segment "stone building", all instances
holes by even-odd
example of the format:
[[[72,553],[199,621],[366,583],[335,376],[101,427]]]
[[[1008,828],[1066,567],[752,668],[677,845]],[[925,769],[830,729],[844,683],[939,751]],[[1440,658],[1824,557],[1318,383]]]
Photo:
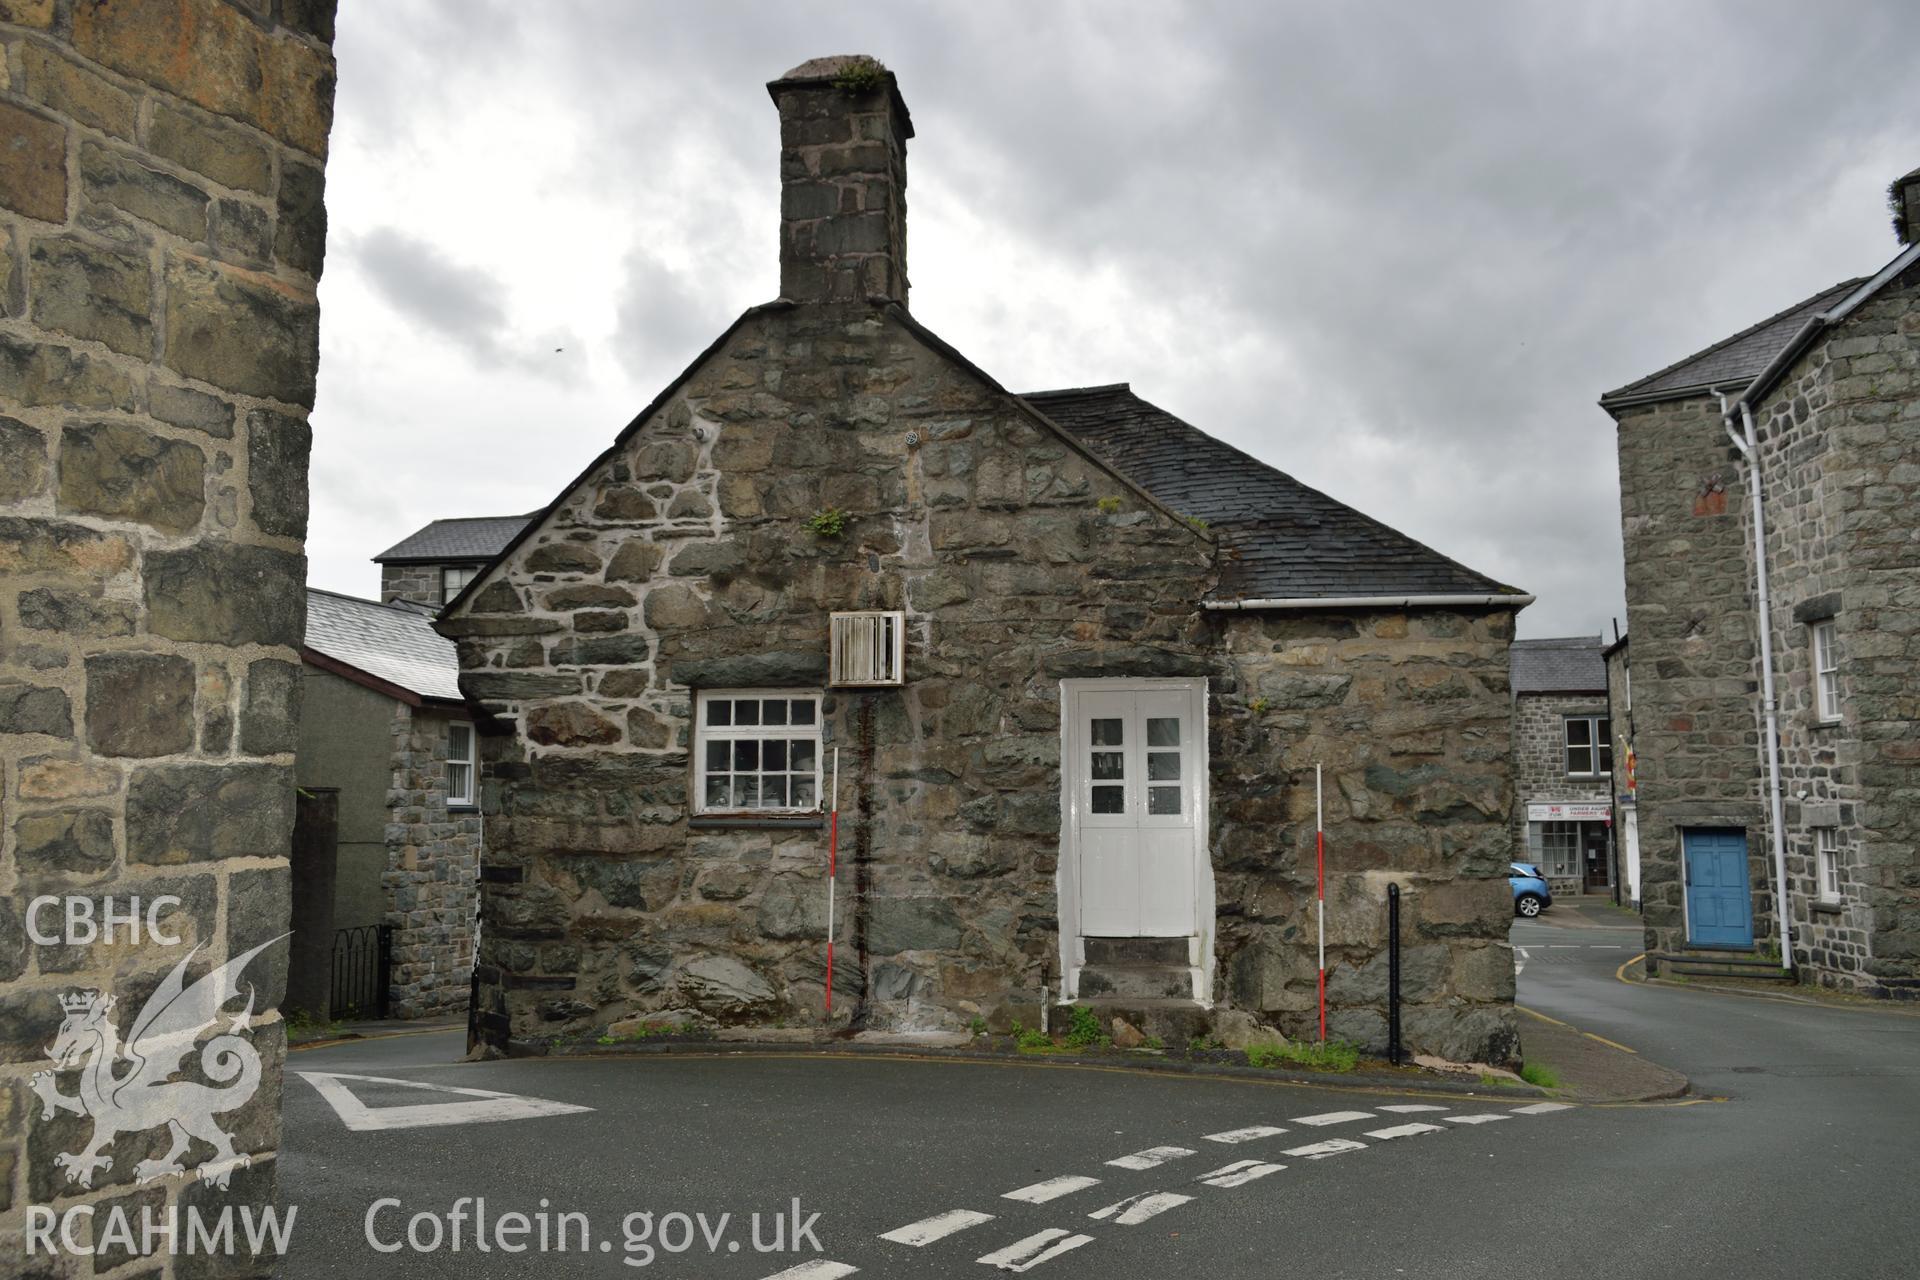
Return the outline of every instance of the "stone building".
[[[1615,903],[1638,910],[1641,904],[1639,821],[1637,805],[1637,759],[1634,744],[1632,686],[1628,661],[1629,639],[1623,634],[1602,651],[1607,673],[1608,705],[1614,741],[1613,795],[1617,877]]]
[[[1515,641],[1510,654],[1513,701],[1513,742],[1516,800],[1514,817],[1516,849],[1542,869],[1555,895],[1610,892],[1615,882],[1612,782],[1616,750],[1608,702],[1607,670],[1600,636]]]
[[[0,1097],[0,1257],[20,1258],[26,1208],[116,1201],[163,1218],[175,1207],[259,1206],[273,1202],[285,1037],[277,1013],[287,965],[284,946],[266,950],[245,970],[261,1084],[243,1108],[220,1119],[250,1166],[222,1165],[226,1185],[176,1173],[134,1189],[137,1162],[168,1152],[166,1128],[123,1134],[82,1184],[54,1159],[87,1148],[91,1117],[44,1110],[28,1091],[75,1000],[126,1031],[162,977],[197,947],[194,976],[286,933],[310,436],[325,218],[321,197],[334,83],[330,3],[241,7],[218,0],[96,4],[0,2]],[[92,1260],[119,1273],[186,1274],[137,1246],[133,1256]],[[68,907],[119,922],[111,940],[60,924]],[[80,1259],[39,1259],[34,1274],[78,1274]],[[143,931],[130,940],[125,916],[143,903]],[[267,1274],[274,1260],[261,1257],[231,1272]],[[61,1071],[55,1085],[71,1098],[79,1072]],[[163,936],[145,933],[145,911],[154,912]],[[214,1158],[196,1142],[184,1164]]]
[[[1302,1036],[1314,1034],[1314,769],[1326,772],[1331,1033],[1378,1049],[1385,1041],[1386,885],[1405,885],[1406,1039],[1451,1058],[1510,1062],[1517,1053],[1510,951],[1508,653],[1515,612],[1529,600],[1227,446],[1118,385],[1016,396],[908,313],[904,197],[910,120],[892,75],[864,58],[806,63],[770,85],[782,132],[781,298],[742,314],[450,602],[437,625],[459,643],[461,686],[480,713],[486,839],[478,1028],[493,1048],[519,1053],[631,1014],[910,1031],[1039,1021],[1042,1004],[1071,1000],[1140,1017],[1169,1037],[1231,1009]],[[822,807],[840,811],[832,1016],[826,1016],[827,846]]]
[[[469,1003],[480,850],[476,737],[457,682],[455,647],[431,628],[432,611],[410,603],[387,605],[309,588],[305,640],[301,650],[305,708],[296,751],[296,779],[303,788],[334,794],[335,849],[328,933],[391,927],[388,1009],[393,1017],[411,1018],[464,1010]]]
[[[1920,990],[1920,777],[1920,543],[1913,537],[1920,485],[1920,170],[1894,182],[1891,193],[1901,251],[1873,276],[1841,282],[1732,337],[1602,398],[1618,429],[1645,917],[1654,967],[1698,964],[1685,951],[1748,952],[1755,968],[1779,972],[1782,901],[1793,967],[1806,980],[1908,999]],[[1776,691],[1780,822],[1774,823],[1764,696],[1770,682]],[[1750,465],[1759,468],[1765,575],[1758,572]]]
[[[452,600],[503,547],[528,524],[532,516],[466,517],[435,520],[373,558],[381,567],[381,602],[408,601],[437,609]]]

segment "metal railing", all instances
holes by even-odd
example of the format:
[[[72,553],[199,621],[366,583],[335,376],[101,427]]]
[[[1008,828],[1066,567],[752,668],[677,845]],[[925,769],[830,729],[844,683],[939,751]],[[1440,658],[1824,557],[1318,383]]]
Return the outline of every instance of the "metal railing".
[[[364,926],[336,931],[332,951],[329,1018],[336,1019],[349,1017],[383,1019],[389,1016],[389,994],[391,974],[392,926],[381,924]]]

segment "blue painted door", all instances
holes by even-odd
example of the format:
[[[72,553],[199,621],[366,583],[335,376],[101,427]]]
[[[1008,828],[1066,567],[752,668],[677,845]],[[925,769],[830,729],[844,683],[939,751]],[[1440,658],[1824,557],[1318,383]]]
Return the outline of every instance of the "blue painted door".
[[[1683,831],[1689,942],[1699,946],[1751,947],[1753,943],[1752,904],[1748,870],[1748,851],[1745,831],[1738,829],[1701,829]]]

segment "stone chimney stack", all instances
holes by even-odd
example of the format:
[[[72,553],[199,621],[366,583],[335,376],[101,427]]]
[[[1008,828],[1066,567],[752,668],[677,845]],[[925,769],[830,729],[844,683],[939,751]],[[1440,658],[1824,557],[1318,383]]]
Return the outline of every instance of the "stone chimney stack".
[[[1902,245],[1920,244],[1920,169],[1916,169],[1893,181],[1889,189],[1889,202],[1897,237]]]
[[[781,164],[780,295],[800,303],[865,301],[874,297],[907,303],[905,196],[907,140],[913,136],[912,123],[892,73],[868,56],[836,56],[809,60],[768,85],[781,121]]]

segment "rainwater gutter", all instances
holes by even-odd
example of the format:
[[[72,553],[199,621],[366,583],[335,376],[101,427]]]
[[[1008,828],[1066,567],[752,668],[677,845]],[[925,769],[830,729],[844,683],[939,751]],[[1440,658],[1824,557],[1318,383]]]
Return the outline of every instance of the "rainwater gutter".
[[[1535,602],[1534,595],[1519,593],[1463,594],[1277,598],[1203,601],[1202,607],[1210,611],[1227,611],[1281,609],[1340,609],[1505,606],[1517,609]]]

